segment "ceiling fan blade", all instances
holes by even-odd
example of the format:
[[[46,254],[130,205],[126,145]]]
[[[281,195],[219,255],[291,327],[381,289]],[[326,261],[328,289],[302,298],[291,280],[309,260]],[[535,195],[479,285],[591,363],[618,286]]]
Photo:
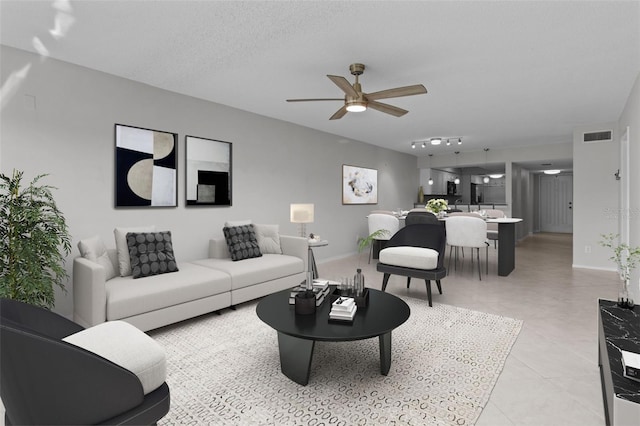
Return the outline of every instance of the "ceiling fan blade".
[[[341,76],[327,75],[327,77],[343,91],[347,95],[354,97],[358,97],[358,94],[351,84],[345,78]]]
[[[374,101],[368,101],[368,107],[372,108],[381,112],[393,115],[399,117],[405,115],[409,111],[390,105]]]
[[[342,118],[347,112],[346,105],[345,105],[333,114],[330,118],[330,120],[334,120]]]
[[[365,95],[368,100],[374,100],[391,98],[423,94],[427,94],[427,89],[421,84],[416,85],[394,88],[376,92]]]
[[[344,98],[311,98],[307,99],[288,99],[285,101],[290,102],[300,102],[319,101],[344,101]]]

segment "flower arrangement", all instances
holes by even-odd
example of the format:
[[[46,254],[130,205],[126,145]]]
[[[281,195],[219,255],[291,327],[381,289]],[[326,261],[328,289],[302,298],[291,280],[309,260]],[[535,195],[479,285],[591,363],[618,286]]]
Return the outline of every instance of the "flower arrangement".
[[[629,295],[629,285],[631,273],[640,261],[640,247],[631,247],[625,243],[620,244],[616,241],[620,234],[602,234],[602,240],[598,242],[601,246],[611,248],[614,254],[610,259],[616,263],[621,281],[622,285],[618,294],[618,306],[625,308],[634,308],[634,301]]]
[[[443,199],[429,199],[425,207],[427,210],[431,212],[436,214],[442,211],[447,210],[448,206],[448,204],[447,200]]]
[[[611,248],[614,253],[610,260],[613,260],[617,265],[621,280],[628,282],[632,271],[633,271],[640,261],[640,247],[631,247],[625,243],[619,244],[615,241],[619,236],[619,234],[602,234],[602,239],[599,243],[601,246]]]

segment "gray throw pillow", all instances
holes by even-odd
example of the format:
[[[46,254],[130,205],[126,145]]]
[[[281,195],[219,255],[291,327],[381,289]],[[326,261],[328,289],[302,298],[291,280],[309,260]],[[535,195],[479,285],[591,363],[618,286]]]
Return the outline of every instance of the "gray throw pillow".
[[[171,231],[156,232],[127,233],[127,245],[129,249],[129,254],[133,279],[178,271],[172,245]]]
[[[229,227],[224,226],[223,231],[231,259],[235,261],[258,257],[262,257],[257,241],[253,225],[248,225]]]

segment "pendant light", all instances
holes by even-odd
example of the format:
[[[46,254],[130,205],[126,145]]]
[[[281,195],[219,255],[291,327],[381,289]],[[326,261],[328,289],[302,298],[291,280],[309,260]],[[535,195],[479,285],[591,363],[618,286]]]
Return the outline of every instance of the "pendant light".
[[[489,148],[484,148],[485,156],[485,171],[487,166],[488,161],[487,159]],[[485,175],[483,178],[483,182],[486,184],[490,182],[490,180],[489,176]]]
[[[432,186],[434,182],[431,176],[431,158],[433,155],[434,154],[429,154],[429,164],[430,176],[428,181],[428,185]]]

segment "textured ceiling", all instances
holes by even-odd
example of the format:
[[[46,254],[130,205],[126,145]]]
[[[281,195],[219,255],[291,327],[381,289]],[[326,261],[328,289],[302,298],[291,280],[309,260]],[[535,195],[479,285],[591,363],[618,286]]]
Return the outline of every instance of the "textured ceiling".
[[[570,142],[574,126],[618,120],[640,68],[640,3],[636,1],[579,2],[575,1],[374,2],[120,1],[0,1],[1,43],[166,89],[335,134],[340,138],[357,140],[420,156],[455,151],[478,151],[488,148]],[[325,75],[342,75],[353,81],[347,67],[354,62],[364,63],[367,68],[360,80],[365,92],[421,83],[427,87],[429,94],[383,101],[411,111],[400,119],[374,110],[348,114],[340,120],[327,120],[341,106],[341,102],[287,103],[286,98],[342,97],[342,93]],[[411,150],[410,143],[437,136],[463,137],[463,144]]]

